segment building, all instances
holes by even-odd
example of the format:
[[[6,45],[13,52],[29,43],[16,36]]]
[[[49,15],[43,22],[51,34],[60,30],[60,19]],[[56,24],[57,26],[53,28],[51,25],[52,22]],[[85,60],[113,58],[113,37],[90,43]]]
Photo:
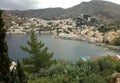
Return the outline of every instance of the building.
[[[89,56],[90,61],[91,60],[94,60],[102,58],[108,58],[113,60],[118,61],[120,60],[120,56],[118,55],[110,55],[106,56]]]

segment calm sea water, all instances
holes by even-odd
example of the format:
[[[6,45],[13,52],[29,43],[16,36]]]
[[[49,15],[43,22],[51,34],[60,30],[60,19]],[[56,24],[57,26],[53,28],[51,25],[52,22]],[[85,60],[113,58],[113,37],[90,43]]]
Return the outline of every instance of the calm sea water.
[[[103,51],[104,47],[97,46],[94,44],[92,44],[85,42],[73,40],[70,40],[56,39],[51,36],[53,35],[43,34],[41,35],[37,35],[38,41],[43,41],[45,44],[49,49],[48,51],[50,52],[54,52],[54,58],[57,59],[71,60],[74,61],[78,60],[82,57],[94,56],[92,55],[96,56],[101,55],[99,56],[108,55],[116,55],[116,54],[120,55],[120,52],[114,50],[108,49],[109,50],[104,50]],[[20,60],[25,57],[29,57],[30,55],[27,53],[21,50],[20,48],[21,44],[23,46],[28,46],[27,44],[27,40],[31,39],[29,34],[26,35],[7,35],[6,39],[8,44],[8,52],[10,57],[14,60],[20,59]]]

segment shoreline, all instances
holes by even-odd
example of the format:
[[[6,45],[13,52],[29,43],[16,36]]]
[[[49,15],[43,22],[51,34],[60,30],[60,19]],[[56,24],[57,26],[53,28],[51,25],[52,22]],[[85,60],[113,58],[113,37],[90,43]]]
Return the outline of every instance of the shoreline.
[[[117,50],[120,50],[120,46],[111,45],[103,43],[92,42],[87,40],[84,40],[76,38],[69,38],[57,36],[56,36],[53,38],[62,39],[73,40],[80,41],[87,42],[91,44],[96,44],[94,45],[105,47],[105,51],[107,49]]]
[[[82,40],[82,38],[74,38],[76,37],[72,38],[66,37],[55,36],[54,33],[49,32],[51,31],[41,31],[41,33],[35,33],[38,34],[52,34],[53,38],[58,39],[62,39],[73,40],[80,41],[87,42],[91,44],[96,44],[94,45],[105,47],[107,49],[120,50],[120,46],[111,45],[103,43],[92,42],[88,40]],[[30,33],[6,33],[6,35],[25,35]]]
[[[7,35],[13,35],[18,34],[22,35],[20,34],[26,34],[24,35],[31,33],[29,32],[18,32],[20,33],[16,32],[6,32]],[[50,34],[52,32],[48,31],[41,31],[40,33],[36,32],[36,34],[45,34],[43,33],[47,34]]]

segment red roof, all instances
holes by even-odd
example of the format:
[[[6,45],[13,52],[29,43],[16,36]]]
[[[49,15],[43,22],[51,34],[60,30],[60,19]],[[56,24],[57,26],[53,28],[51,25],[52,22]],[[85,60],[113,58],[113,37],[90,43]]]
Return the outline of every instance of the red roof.
[[[107,56],[89,56],[89,59],[92,60],[103,58],[109,58],[117,61],[120,60],[120,56],[118,55],[110,55],[112,56],[109,55]]]
[[[118,55],[114,55],[112,56],[106,56],[109,58],[117,61],[120,60],[120,56]]]
[[[93,60],[103,58],[106,56],[89,56],[89,59]]]

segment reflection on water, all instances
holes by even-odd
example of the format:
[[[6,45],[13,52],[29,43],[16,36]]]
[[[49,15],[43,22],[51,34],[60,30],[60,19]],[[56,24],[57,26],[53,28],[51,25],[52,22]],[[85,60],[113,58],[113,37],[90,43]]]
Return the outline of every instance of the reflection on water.
[[[120,55],[120,52],[119,52],[112,50],[108,49],[106,50],[102,50],[105,48],[98,46],[97,46],[94,44],[90,44],[86,42],[78,41],[74,40],[70,40],[56,39],[53,38],[52,35],[43,34],[41,35],[37,35],[39,41],[42,40],[49,49],[49,52],[54,52],[54,57],[55,59],[59,59],[72,60],[72,61],[80,59],[82,57],[92,56],[95,55],[95,56],[102,55],[100,56],[107,55],[116,55],[116,54]],[[6,39],[8,44],[8,48],[9,56],[14,60],[20,59],[26,57],[31,56],[27,53],[22,51],[20,48],[21,44],[23,46],[27,46],[27,40],[31,39],[30,38],[30,35],[7,35]]]

